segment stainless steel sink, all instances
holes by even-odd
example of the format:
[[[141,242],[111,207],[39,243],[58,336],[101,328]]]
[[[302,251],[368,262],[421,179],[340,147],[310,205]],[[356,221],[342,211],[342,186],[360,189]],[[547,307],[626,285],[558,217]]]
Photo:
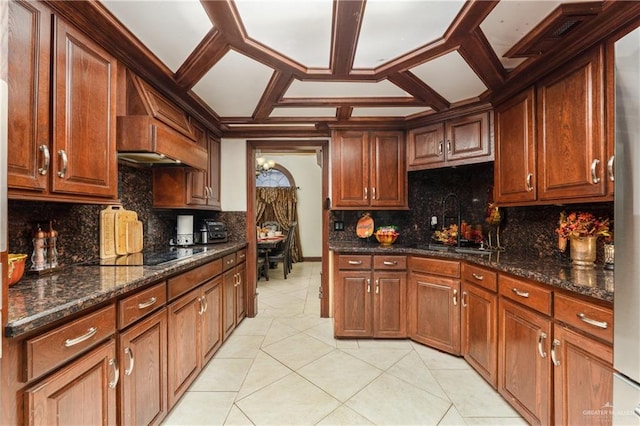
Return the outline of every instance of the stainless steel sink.
[[[469,247],[453,247],[452,250],[457,253],[465,254],[484,255],[489,255],[492,251],[484,249]]]

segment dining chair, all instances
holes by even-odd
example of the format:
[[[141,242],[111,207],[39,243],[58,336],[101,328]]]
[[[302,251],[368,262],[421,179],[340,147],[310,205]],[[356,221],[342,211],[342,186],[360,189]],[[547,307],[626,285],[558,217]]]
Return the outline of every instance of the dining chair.
[[[293,222],[289,228],[288,232],[283,243],[281,250],[275,251],[269,254],[269,263],[273,265],[274,264],[277,266],[278,263],[282,263],[283,269],[284,279],[287,279],[287,275],[291,272],[292,268],[292,258],[291,254],[292,248],[292,242],[295,237],[295,231],[297,226],[297,222]]]

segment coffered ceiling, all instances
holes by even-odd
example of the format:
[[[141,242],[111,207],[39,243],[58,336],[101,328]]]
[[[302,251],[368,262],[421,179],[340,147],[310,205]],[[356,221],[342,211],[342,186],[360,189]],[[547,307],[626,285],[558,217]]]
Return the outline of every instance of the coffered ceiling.
[[[598,1],[580,2],[571,1],[348,0],[189,0],[171,1],[104,0],[93,5],[92,17],[85,11],[85,18],[114,27],[109,42],[122,53],[125,63],[155,84],[169,90],[180,102],[193,107],[200,119],[208,119],[222,135],[274,133],[301,135],[326,131],[329,126],[382,122],[404,124],[445,111],[494,101],[509,86],[531,84],[531,76],[559,63],[559,48],[586,48],[595,36],[588,25],[625,15],[624,7]],[[127,45],[113,38],[118,32]],[[547,56],[555,59],[541,62]]]

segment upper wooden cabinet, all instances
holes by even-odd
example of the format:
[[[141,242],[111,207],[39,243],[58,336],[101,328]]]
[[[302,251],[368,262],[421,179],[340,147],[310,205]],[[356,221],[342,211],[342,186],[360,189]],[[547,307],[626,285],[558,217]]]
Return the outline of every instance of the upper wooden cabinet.
[[[331,146],[332,200],[333,208],[346,210],[366,208],[385,209],[403,209],[408,207],[407,194],[407,178],[405,156],[405,143],[403,131],[335,131],[332,136]]]
[[[8,98],[11,115],[8,130],[8,185],[10,198],[95,203],[101,203],[117,198],[116,111],[117,62],[110,54],[74,28],[54,15],[48,8],[37,2],[10,2],[9,51],[10,57],[8,74],[9,84]]]
[[[516,205],[600,201],[612,201],[612,182],[607,169],[610,157],[605,136],[604,106],[604,57],[602,48],[596,48],[540,81],[535,89],[531,88],[496,108],[496,154],[494,199],[501,205]]]
[[[492,161],[494,158],[491,134],[491,112],[485,112],[461,117],[415,129],[408,131],[408,170],[419,170],[466,164]]]

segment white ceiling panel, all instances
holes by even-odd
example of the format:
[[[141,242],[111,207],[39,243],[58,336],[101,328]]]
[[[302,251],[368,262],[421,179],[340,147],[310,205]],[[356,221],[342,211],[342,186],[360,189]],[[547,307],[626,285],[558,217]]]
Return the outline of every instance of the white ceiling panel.
[[[366,4],[354,62],[354,68],[375,68],[382,64],[442,37],[450,24],[460,10],[464,2],[451,0],[446,1],[384,0],[368,0]]]
[[[407,117],[411,115],[430,111],[432,109],[428,107],[354,107],[352,113],[352,117]]]
[[[231,50],[193,87],[193,91],[203,100],[211,106],[217,114],[223,117],[248,117],[252,115],[273,73],[272,69],[243,55]]]
[[[298,107],[278,107],[273,109],[272,113],[269,115],[272,117],[321,117],[334,118],[336,115],[336,107],[329,108],[305,107],[306,108]]]
[[[119,20],[169,68],[175,73],[182,64],[213,26],[199,0],[161,1],[108,0],[102,2],[111,12]]]
[[[267,1],[245,0],[237,0],[236,5],[247,33],[250,37],[307,67],[328,68],[331,42],[332,14],[332,0],[315,0],[309,1],[291,0]]]
[[[455,102],[477,97],[484,92],[487,88],[462,57],[456,50],[447,54],[413,68],[410,71],[450,102]]]
[[[294,80],[285,94],[285,98],[308,97],[320,97],[324,98],[339,97],[411,97],[408,93],[386,80],[378,82],[342,82],[320,81],[306,81]]]

